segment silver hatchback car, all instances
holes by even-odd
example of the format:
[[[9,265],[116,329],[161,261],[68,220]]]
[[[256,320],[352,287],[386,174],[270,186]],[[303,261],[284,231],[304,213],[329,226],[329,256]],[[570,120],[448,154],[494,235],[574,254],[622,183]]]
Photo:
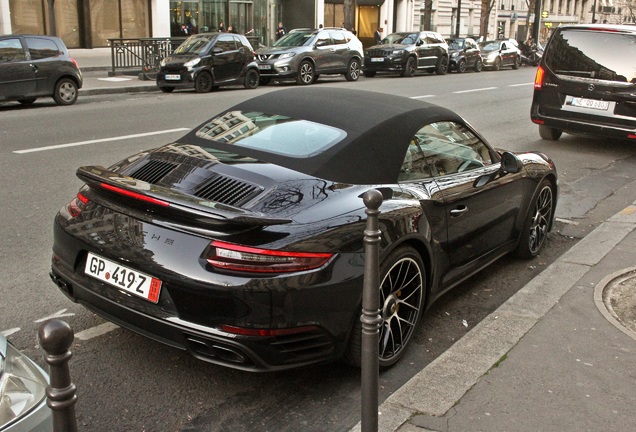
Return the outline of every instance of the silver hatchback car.
[[[321,30],[307,29],[297,29],[293,30],[275,42],[272,47],[258,49],[257,54],[261,85],[265,85],[273,79],[295,79],[298,84],[306,85],[311,84],[322,74],[343,74],[348,81],[356,81],[360,75],[363,56],[363,46],[359,39],[352,33],[342,28],[326,28]]]

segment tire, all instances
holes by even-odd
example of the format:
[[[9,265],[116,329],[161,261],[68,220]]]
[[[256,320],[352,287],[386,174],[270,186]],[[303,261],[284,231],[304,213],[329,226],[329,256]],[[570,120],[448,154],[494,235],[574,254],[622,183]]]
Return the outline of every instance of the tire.
[[[309,85],[313,83],[315,79],[315,70],[313,64],[309,61],[306,60],[301,62],[299,68],[296,80],[299,85]]]
[[[269,77],[263,77],[261,76],[259,80],[261,86],[263,86],[269,84],[271,82],[271,78]]]
[[[380,306],[383,321],[380,328],[379,347],[379,364],[381,368],[387,368],[398,362],[405,352],[415,328],[422,314],[426,287],[426,274],[424,265],[420,256],[414,248],[407,246],[403,246],[393,251],[384,261],[380,268]],[[359,367],[361,363],[361,339],[362,323],[357,318],[352,329],[345,359],[350,364]]]
[[[475,64],[474,69],[475,72],[481,72],[483,69],[483,61],[480,59],[482,58],[478,58]]]
[[[202,71],[196,76],[194,88],[197,93],[207,93],[211,91],[213,87],[213,79],[210,73],[206,71]]]
[[[501,67],[501,59],[499,58],[497,58],[494,63],[493,66],[493,70],[495,71],[499,71]]]
[[[519,68],[521,64],[521,58],[518,56],[517,56],[512,66],[512,69],[516,70],[519,69]]]
[[[549,180],[545,179],[539,184],[538,191],[533,199],[524,223],[523,229],[515,252],[518,257],[527,259],[535,257],[539,252],[544,243],[548,233],[554,210],[554,194],[552,184]]]
[[[169,93],[173,92],[175,88],[173,87],[159,87],[160,91],[164,93]]]
[[[18,100],[19,103],[23,105],[30,105],[34,103],[37,99],[37,97],[31,97],[29,98],[25,98]]]
[[[364,71],[363,74],[366,77],[371,78],[376,76],[376,71]]]
[[[466,61],[467,60],[463,59],[459,61],[456,68],[458,73],[462,73],[466,72]]]
[[[540,135],[542,139],[552,141],[557,141],[560,137],[562,135],[562,131],[558,129],[543,125],[539,125],[539,135]]]
[[[354,58],[349,61],[345,75],[346,80],[349,81],[357,81],[360,75],[361,69],[360,65],[360,61],[358,59]]]
[[[414,57],[409,57],[405,63],[401,76],[404,77],[411,77],[415,74],[416,68],[416,61]]]
[[[78,97],[78,91],[77,84],[72,80],[68,78],[61,78],[56,84],[54,91],[53,98],[57,105],[65,106],[74,104]]]
[[[445,75],[448,71],[448,61],[449,63],[448,57],[442,56],[438,61],[437,68],[436,66],[435,73],[438,75]]]
[[[258,86],[260,81],[259,74],[255,69],[249,69],[246,73],[244,81],[244,87],[247,89],[256,89]]]

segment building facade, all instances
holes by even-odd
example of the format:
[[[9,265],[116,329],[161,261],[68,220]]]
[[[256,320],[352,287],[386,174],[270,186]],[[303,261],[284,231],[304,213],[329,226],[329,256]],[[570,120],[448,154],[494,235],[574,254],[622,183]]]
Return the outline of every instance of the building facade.
[[[226,29],[231,25],[240,33],[246,34],[259,44],[271,45],[278,22],[282,22],[287,29],[326,26],[341,27],[344,22],[344,0],[51,0],[0,0],[0,34],[22,33],[52,34],[51,20],[55,22],[55,32],[71,48],[107,47],[109,39],[181,36],[202,31],[214,31],[222,21]],[[366,47],[373,44],[373,34],[378,27],[383,36],[396,31],[434,30],[444,35],[479,36],[483,0],[356,0],[353,29]],[[545,40],[553,28],[560,24],[593,21],[615,23],[635,23],[636,0],[543,0],[541,37]],[[506,38],[525,39],[534,19],[534,15],[525,0],[488,0],[492,7],[486,37],[491,38]]]

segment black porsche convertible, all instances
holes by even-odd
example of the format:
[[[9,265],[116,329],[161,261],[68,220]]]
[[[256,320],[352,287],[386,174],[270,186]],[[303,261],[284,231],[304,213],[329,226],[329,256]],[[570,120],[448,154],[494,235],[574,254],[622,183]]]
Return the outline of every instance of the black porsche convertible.
[[[51,278],[67,296],[110,321],[171,346],[186,350],[199,359],[243,370],[273,371],[341,358],[354,365],[360,365],[360,319],[364,264],[363,240],[366,217],[362,195],[371,188],[381,191],[380,301],[383,320],[379,339],[380,366],[392,366],[403,355],[419,319],[437,298],[508,252],[529,259],[538,254],[552,226],[557,198],[557,175],[553,162],[544,154],[532,152],[514,153],[494,150],[464,119],[447,109],[420,101],[379,93],[321,87],[279,90],[246,101],[216,115],[173,143],[133,155],[110,167],[86,166],[76,170],[84,184],[75,198],[55,215]]]

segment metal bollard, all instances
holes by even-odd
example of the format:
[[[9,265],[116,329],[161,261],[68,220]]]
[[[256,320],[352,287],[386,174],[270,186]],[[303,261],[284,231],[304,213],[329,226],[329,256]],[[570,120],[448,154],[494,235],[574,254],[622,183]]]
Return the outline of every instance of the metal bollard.
[[[381,235],[379,228],[379,208],[383,200],[382,194],[378,190],[373,189],[366,192],[363,196],[363,201],[366,207],[367,220],[364,241],[365,261],[364,278],[362,298],[362,311],[361,320],[362,324],[361,347],[361,432],[378,432],[378,392],[379,370],[379,328],[382,322],[379,306],[379,246]]]
[[[71,381],[68,363],[72,355],[69,349],[74,339],[74,332],[66,322],[54,319],[47,322],[40,326],[38,333],[39,346],[45,351],[44,360],[49,365],[50,373],[50,383],[46,390],[47,398],[47,405],[51,408],[53,417],[53,431],[58,432],[77,432],[77,425],[74,406],[77,400],[76,387]]]

